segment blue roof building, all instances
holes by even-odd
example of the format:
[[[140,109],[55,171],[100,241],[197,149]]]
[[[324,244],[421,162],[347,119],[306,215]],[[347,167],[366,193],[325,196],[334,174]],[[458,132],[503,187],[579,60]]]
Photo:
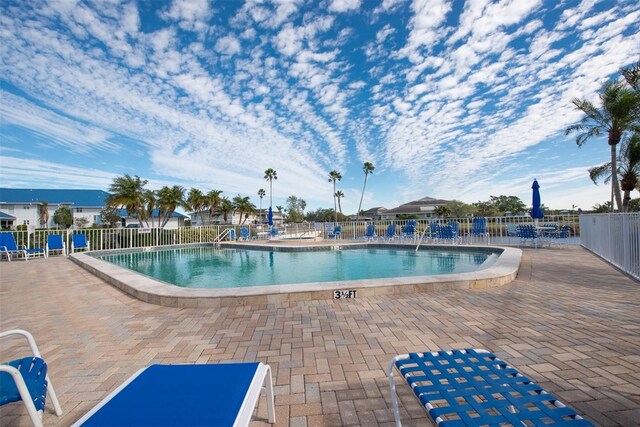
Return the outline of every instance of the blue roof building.
[[[70,205],[73,207],[97,207],[102,208],[105,204],[105,199],[109,196],[108,192],[100,190],[64,189],[29,189],[7,188],[0,188],[0,208],[2,204],[23,204],[30,203],[39,204],[46,201],[49,205]]]

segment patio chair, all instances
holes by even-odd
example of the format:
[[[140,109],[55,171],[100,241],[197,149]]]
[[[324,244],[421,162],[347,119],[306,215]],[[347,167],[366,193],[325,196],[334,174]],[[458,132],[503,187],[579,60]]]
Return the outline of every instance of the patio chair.
[[[50,256],[52,252],[60,252],[64,256],[66,256],[66,246],[62,235],[58,234],[52,234],[47,236],[46,253],[46,257]]]
[[[5,255],[10,262],[12,256],[23,256],[26,261],[31,257],[38,256],[46,256],[46,252],[41,248],[28,248],[23,245],[17,245],[14,234],[10,232],[0,232],[0,254]]]
[[[399,238],[399,237],[396,233],[397,224],[390,224],[387,228],[384,238],[389,241],[394,240]]]
[[[408,221],[407,225],[401,227],[402,239],[405,240],[414,240],[416,237],[416,221],[410,220],[412,221]]]
[[[241,240],[249,240],[250,236],[249,230],[245,227],[241,227],[243,228],[240,228],[241,236]]]
[[[440,225],[439,224],[435,222],[431,222],[430,224],[429,222],[429,229],[424,232],[426,233],[431,240],[435,240],[437,237],[440,229]]]
[[[485,236],[487,239],[487,245],[489,242],[489,234],[487,228],[487,219],[484,217],[474,217],[472,221],[472,226],[470,231],[468,235],[472,241],[476,237],[484,238]]]
[[[560,245],[567,245],[567,242],[570,237],[571,231],[571,227],[568,225],[564,225],[555,233],[550,236],[551,240],[549,241]]]
[[[539,242],[541,241],[535,226],[525,224],[523,225],[518,225],[518,234],[520,238],[520,244],[526,244],[530,240],[536,249]]]
[[[335,226],[332,231],[333,232],[328,233],[329,240],[330,239],[337,239],[341,237],[341,226]]]
[[[90,249],[90,243],[87,239],[85,234],[82,233],[72,234],[71,252],[73,253],[80,250],[84,250],[89,251]]]
[[[394,357],[387,366],[396,427],[400,427],[401,423],[393,371],[394,366],[437,426],[524,425],[550,425],[554,423],[564,426],[591,426],[593,425],[545,390],[488,351],[469,349],[405,354]]]
[[[42,358],[32,334],[24,330],[16,329],[0,333],[0,339],[16,335],[25,337],[31,349],[32,356],[27,357],[0,364],[0,406],[10,403],[22,401],[26,408],[33,426],[41,427],[46,400],[46,394],[48,393],[55,410],[56,416],[62,416],[62,411],[60,405],[47,372],[47,366]]]
[[[234,241],[238,240],[237,239],[235,229],[230,229],[228,234],[229,240]]]
[[[72,426],[138,426],[142,425],[183,426],[248,426],[261,392],[263,385],[266,390],[268,419],[270,424],[275,422],[275,413],[271,372],[269,365],[257,363],[246,363],[175,365],[152,365],[137,372]]]
[[[435,238],[436,242],[446,241],[450,241],[452,245],[459,240],[458,234],[454,232],[452,225],[447,224],[438,228]]]
[[[373,240],[377,239],[376,229],[375,224],[369,224],[366,229],[365,231],[365,235],[363,237],[364,240]]]

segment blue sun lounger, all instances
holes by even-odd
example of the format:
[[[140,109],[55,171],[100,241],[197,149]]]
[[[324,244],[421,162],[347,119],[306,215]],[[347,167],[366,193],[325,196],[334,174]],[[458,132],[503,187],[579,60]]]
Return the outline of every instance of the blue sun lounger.
[[[592,424],[512,367],[485,350],[476,350],[469,349],[408,354],[397,356],[389,362],[388,371],[396,427],[401,425],[396,389],[393,377],[394,365],[438,427],[521,425],[533,425],[592,426]]]
[[[12,256],[23,256],[26,261],[31,257],[43,255],[42,256],[46,257],[46,252],[41,248],[28,248],[23,245],[17,245],[14,234],[10,232],[0,232],[0,255],[5,255],[10,262]]]
[[[269,423],[275,423],[275,413],[271,372],[268,365],[257,362],[252,363],[197,364],[193,365],[152,365],[139,371],[73,425],[74,426],[193,426],[248,426],[251,419],[263,385],[266,389]]]

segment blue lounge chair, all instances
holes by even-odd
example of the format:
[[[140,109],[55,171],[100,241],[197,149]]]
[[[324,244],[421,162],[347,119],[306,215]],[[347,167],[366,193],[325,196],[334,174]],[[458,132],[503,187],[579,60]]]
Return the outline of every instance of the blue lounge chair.
[[[394,240],[399,238],[399,237],[396,233],[396,229],[397,225],[395,224],[390,224],[387,228],[387,230],[384,238],[389,241]]]
[[[416,237],[416,221],[412,220],[408,221],[407,225],[401,227],[402,238],[405,240],[414,240]]]
[[[250,236],[249,230],[245,227],[241,227],[243,228],[240,228],[241,236],[241,240],[249,240]]]
[[[229,235],[229,240],[234,241],[238,240],[237,239],[235,229],[230,229],[229,232],[228,237]]]
[[[79,234],[74,234],[72,235],[72,239],[71,252],[73,253],[80,250],[84,250],[89,251],[90,249],[90,243],[87,239],[85,234],[81,233],[77,233]]]
[[[554,241],[554,243],[566,245],[571,233],[571,227],[568,225],[564,225],[555,233],[550,236],[552,240],[550,241]]]
[[[473,240],[473,238],[478,237],[482,238],[487,237],[487,245],[489,242],[489,234],[487,230],[487,219],[484,217],[474,217],[472,223],[472,227],[469,233],[469,237]]]
[[[152,365],[140,370],[73,425],[74,426],[203,426],[248,426],[263,386],[266,390],[269,422],[275,423],[275,413],[271,372],[268,365],[257,362],[249,363],[179,365]]]
[[[47,373],[47,366],[42,358],[32,335],[27,331],[16,329],[0,333],[0,338],[16,335],[21,335],[26,339],[31,349],[32,356],[26,357],[9,362],[0,364],[0,406],[10,403],[22,401],[26,408],[33,425],[38,427],[42,426],[42,418],[45,407],[47,393],[48,393],[57,415],[63,415],[59,402]]]
[[[332,232],[329,233],[328,236],[330,239],[337,239],[341,237],[341,226],[335,226],[332,231]]]
[[[429,238],[433,240],[437,239],[440,228],[439,224],[435,222],[431,222],[430,224],[429,222],[429,230],[424,232],[428,235]]]
[[[365,233],[364,237],[363,235],[364,240],[373,240],[377,239],[376,229],[375,224],[369,224],[366,229]]]
[[[441,226],[437,229],[435,240],[439,242],[445,241],[449,241],[453,244],[459,240],[457,233],[455,233],[451,225],[447,224],[448,225]]]
[[[538,243],[542,243],[536,229],[533,225],[528,225],[518,225],[518,234],[520,238],[520,244],[526,244],[530,240],[536,249],[538,244]]]
[[[50,256],[52,252],[60,252],[64,256],[66,256],[66,246],[62,235],[58,234],[47,235],[46,253],[46,257]]]
[[[12,256],[23,256],[26,261],[31,257],[38,256],[46,256],[46,252],[41,248],[28,248],[23,245],[18,246],[16,243],[15,236],[10,232],[0,232],[0,254],[5,255],[10,262]]]
[[[395,383],[393,377],[394,366],[405,381],[410,385],[413,392],[437,426],[524,425],[551,425],[555,423],[564,426],[591,426],[593,425],[515,369],[485,350],[460,350],[405,354],[393,358],[388,366],[388,372],[396,427],[401,426]]]

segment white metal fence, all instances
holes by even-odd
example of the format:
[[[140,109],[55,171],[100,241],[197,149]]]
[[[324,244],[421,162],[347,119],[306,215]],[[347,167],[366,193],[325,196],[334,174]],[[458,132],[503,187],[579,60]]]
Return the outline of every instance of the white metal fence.
[[[580,216],[581,240],[581,245],[588,249],[635,278],[640,280],[640,213],[613,213],[611,214],[589,214]]]
[[[270,227],[266,225],[245,224],[247,225],[220,225],[171,229],[152,228],[148,229],[124,228],[107,229],[93,228],[74,230],[48,229],[38,229],[34,231],[13,231],[18,244],[31,248],[45,248],[48,234],[62,234],[69,250],[74,232],[85,234],[92,250],[105,250],[196,243],[207,243],[230,239],[232,235],[229,230],[234,230],[236,238],[243,238],[241,229],[245,227],[250,239],[267,239],[272,237]],[[368,225],[375,224],[377,236],[384,236],[389,225],[396,224],[398,235],[409,220],[369,221],[330,223],[310,223],[288,224],[278,227],[278,239],[304,239],[318,237],[328,239],[336,224],[341,227],[341,238],[347,240],[357,240],[364,236]],[[530,217],[489,217],[487,221],[487,231],[492,244],[518,245],[521,239],[516,234],[518,224],[533,224]],[[568,225],[571,230],[570,237],[562,243],[579,244],[580,226],[577,215],[561,216],[545,217],[539,225],[553,224],[558,227]],[[433,222],[443,224],[455,221],[459,224],[459,235],[463,237],[468,235],[472,227],[472,218],[457,218],[435,219],[428,220],[414,220],[416,236],[429,228],[429,224]]]

